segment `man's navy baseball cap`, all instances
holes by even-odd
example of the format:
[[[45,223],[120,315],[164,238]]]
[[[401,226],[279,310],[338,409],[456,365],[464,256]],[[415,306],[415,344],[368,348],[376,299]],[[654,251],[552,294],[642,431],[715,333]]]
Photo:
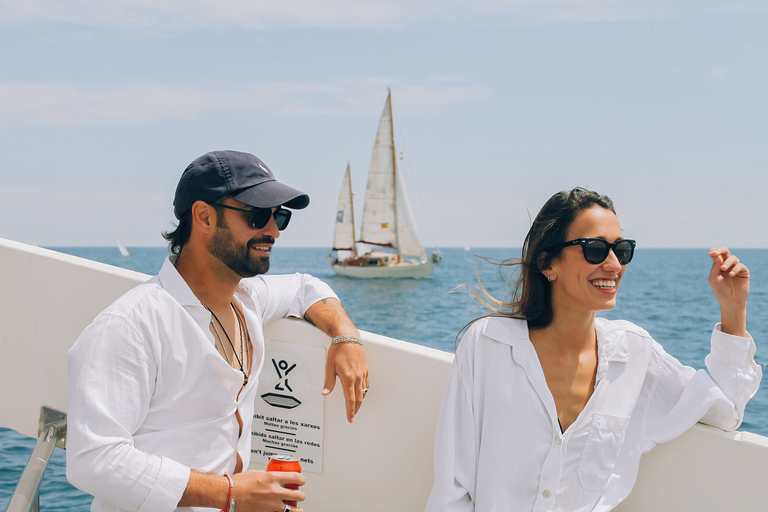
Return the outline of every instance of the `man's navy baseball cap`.
[[[196,159],[186,168],[177,186],[174,202],[174,214],[178,220],[188,211],[196,201],[213,202],[227,195],[250,206],[261,208],[270,208],[281,206],[293,209],[302,209],[308,207],[310,196],[293,188],[278,182],[267,166],[258,158],[251,154],[229,150],[210,152]]]

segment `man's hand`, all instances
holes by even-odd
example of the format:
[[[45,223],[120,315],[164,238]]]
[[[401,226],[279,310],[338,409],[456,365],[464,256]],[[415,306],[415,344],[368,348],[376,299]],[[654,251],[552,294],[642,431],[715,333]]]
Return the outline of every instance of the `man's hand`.
[[[351,342],[333,344],[329,349],[327,356],[324,387],[322,391],[322,395],[328,395],[334,388],[337,375],[339,378],[345,398],[347,420],[352,424],[355,414],[359,411],[368,388],[368,369],[363,348],[360,344]],[[308,308],[304,316],[305,319],[322,330],[331,337],[342,335],[350,335],[359,338],[359,332],[337,299],[328,298],[317,302]]]
[[[247,510],[257,512],[283,512],[286,508],[285,500],[300,502],[306,498],[303,491],[285,488],[290,484],[301,486],[307,482],[305,478],[301,473],[283,472],[246,471],[231,476],[234,485],[231,496],[235,499],[236,510]],[[180,507],[198,507],[215,508],[219,510],[228,510],[229,482],[224,476],[192,470],[188,484],[178,505]],[[292,511],[301,512],[300,508],[293,508]]]
[[[301,473],[279,472],[246,471],[232,476],[234,484],[233,492],[236,502],[236,510],[244,510],[264,512],[283,512],[286,508],[285,500],[300,502],[305,499],[305,493],[299,490],[286,489],[286,484],[295,484],[302,487],[307,481]],[[291,511],[302,511],[298,508],[292,508]]]
[[[333,344],[328,350],[325,374],[325,383],[321,394],[328,395],[333,391],[338,375],[345,396],[347,420],[352,424],[355,414],[359,411],[368,388],[368,369],[363,348],[360,344],[352,342]]]

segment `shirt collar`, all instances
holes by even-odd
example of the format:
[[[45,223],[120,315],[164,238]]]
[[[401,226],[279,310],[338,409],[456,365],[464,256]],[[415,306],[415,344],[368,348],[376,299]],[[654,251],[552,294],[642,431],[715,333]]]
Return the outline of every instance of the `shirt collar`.
[[[513,347],[513,357],[518,364],[525,367],[530,357],[536,357],[533,346],[530,341],[527,324],[524,320],[492,316],[487,319],[482,331],[484,335],[496,341]],[[629,359],[629,346],[625,330],[618,327],[607,319],[596,317],[595,324],[598,342],[598,379],[607,369],[607,365],[612,362],[627,363]]]
[[[629,360],[629,345],[626,330],[621,328],[617,327],[615,323],[603,318],[596,318],[595,322],[598,344],[598,365],[596,377],[597,381],[603,380],[608,373],[608,370],[611,363],[627,363]],[[616,371],[621,371],[621,367],[616,367]]]
[[[202,305],[178,271],[175,266],[178,255],[170,255],[165,260],[158,275],[161,286],[183,306],[198,306],[202,307]]]
[[[629,345],[626,330],[617,326],[612,322],[606,319],[597,317],[595,320],[595,326],[597,331],[598,343],[598,356],[600,360],[619,362],[628,362],[629,358]]]
[[[526,367],[530,357],[536,357],[533,346],[530,341],[527,324],[525,320],[512,318],[503,316],[492,316],[487,318],[483,327],[482,333],[489,338],[501,343],[509,345],[513,348],[512,353],[514,359],[521,367]]]
[[[203,311],[205,308],[175,267],[179,255],[169,255],[164,262],[157,276],[161,286],[181,305],[186,308],[201,308]],[[242,279],[235,290],[234,296],[235,302],[241,305],[246,301],[253,302],[249,298],[252,292],[252,285],[244,279]],[[201,322],[204,317],[206,322],[210,320],[210,314],[201,315]]]

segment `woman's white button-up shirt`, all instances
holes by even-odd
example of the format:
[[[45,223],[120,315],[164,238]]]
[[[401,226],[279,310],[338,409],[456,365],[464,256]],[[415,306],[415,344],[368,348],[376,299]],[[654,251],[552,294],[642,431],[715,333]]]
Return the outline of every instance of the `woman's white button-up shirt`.
[[[657,445],[680,435],[699,421],[731,431],[740,425],[747,402],[756,393],[763,372],[754,361],[754,340],[725,334],[716,326],[711,337],[711,352],[705,360],[707,371],[687,367],[671,356],[642,329],[629,322],[597,319],[598,361],[595,391],[576,421],[561,434],[554,402],[524,320],[493,316],[473,323],[460,343],[444,395],[435,443],[435,484],[427,506],[427,512],[483,511],[558,511],[569,512],[610,510],[629,495],[636,479],[641,455]]]

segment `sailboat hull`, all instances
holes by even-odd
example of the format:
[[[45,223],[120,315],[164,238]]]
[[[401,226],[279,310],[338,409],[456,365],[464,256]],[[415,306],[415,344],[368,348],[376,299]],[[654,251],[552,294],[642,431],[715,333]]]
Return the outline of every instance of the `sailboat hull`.
[[[338,274],[346,277],[370,279],[375,278],[421,278],[425,279],[430,277],[433,265],[432,261],[425,261],[414,260],[395,264],[378,266],[364,266],[350,265],[345,262],[334,262],[332,266],[334,271]]]

